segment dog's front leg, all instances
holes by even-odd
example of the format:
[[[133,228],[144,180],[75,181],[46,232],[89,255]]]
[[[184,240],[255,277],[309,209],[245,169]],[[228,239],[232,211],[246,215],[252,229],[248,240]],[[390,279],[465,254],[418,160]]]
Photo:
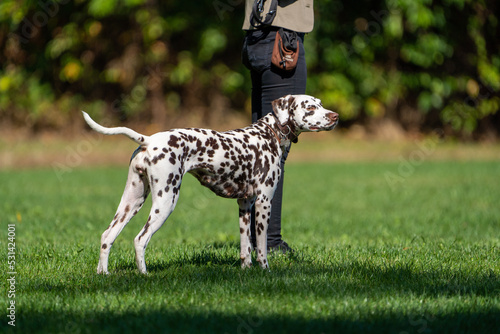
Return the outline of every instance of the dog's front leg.
[[[269,268],[267,257],[267,233],[271,211],[272,200],[266,196],[262,196],[262,198],[257,198],[255,205],[255,228],[257,247],[257,260],[261,268],[265,269]]]
[[[240,237],[240,250],[241,268],[248,268],[252,266],[251,253],[252,248],[250,238],[250,219],[251,209],[255,200],[253,199],[238,199],[239,211],[239,215]]]

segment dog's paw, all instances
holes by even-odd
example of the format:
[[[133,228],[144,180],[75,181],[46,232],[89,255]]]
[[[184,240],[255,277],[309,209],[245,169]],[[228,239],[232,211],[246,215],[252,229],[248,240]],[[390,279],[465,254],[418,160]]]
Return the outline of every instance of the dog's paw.
[[[268,269],[269,269],[269,265],[267,259],[261,259],[263,260],[258,260],[260,266],[263,270]]]
[[[252,263],[251,260],[241,259],[241,268],[243,269],[250,268],[252,267]]]
[[[98,275],[109,275],[109,272],[106,270],[107,271],[101,270],[98,269],[97,272]]]
[[[97,274],[100,274],[109,275],[109,273],[107,269],[107,265],[106,268],[101,264],[101,263],[100,261],[97,267]]]

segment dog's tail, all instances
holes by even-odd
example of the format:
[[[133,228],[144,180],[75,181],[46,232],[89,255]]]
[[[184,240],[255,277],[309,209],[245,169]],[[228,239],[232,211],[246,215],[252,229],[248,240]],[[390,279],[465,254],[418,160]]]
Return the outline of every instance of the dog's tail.
[[[94,130],[102,134],[107,135],[120,135],[118,134],[124,135],[128,137],[137,143],[143,146],[147,146],[149,142],[149,137],[138,133],[126,127],[119,127],[109,128],[102,126],[93,120],[86,112],[82,111],[85,120],[90,127]]]

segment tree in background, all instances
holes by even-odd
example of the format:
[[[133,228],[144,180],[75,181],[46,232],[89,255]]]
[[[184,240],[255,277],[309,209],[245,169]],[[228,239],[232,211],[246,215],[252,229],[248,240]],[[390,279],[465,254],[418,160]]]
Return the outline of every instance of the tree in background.
[[[64,127],[73,122],[82,108],[97,116],[146,120],[165,128],[174,117],[196,117],[208,124],[217,122],[231,110],[238,113],[248,108],[250,92],[248,72],[241,64],[243,0],[164,1],[152,0],[3,0],[0,4],[0,118],[4,125],[29,127],[33,130]],[[309,70],[308,93],[320,97],[326,106],[339,111],[345,125],[391,120],[409,131],[427,131],[439,126],[451,134],[478,138],[486,134],[499,134],[500,72],[498,5],[494,0],[392,0],[358,1],[316,0],[316,29],[305,39]]]
[[[436,127],[445,127],[464,134],[487,131],[497,133],[499,126],[498,119],[500,79],[500,62],[498,14],[498,4],[494,1],[447,0],[440,1],[422,0],[385,0],[387,1],[323,2],[315,34],[316,52],[312,68],[314,89],[326,102],[334,105],[342,112],[343,118],[355,121],[385,117],[396,120],[409,130]],[[325,19],[330,15],[336,19]]]

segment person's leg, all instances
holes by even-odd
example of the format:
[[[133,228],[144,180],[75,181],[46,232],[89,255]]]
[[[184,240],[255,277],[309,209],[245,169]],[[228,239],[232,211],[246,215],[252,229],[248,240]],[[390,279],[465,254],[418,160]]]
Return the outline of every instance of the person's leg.
[[[295,70],[290,72],[286,72],[273,68],[268,69],[261,73],[252,71],[252,121],[254,122],[272,111],[272,101],[288,94],[304,94],[306,89],[306,83],[307,73],[304,50],[302,40],[299,41],[299,58],[297,66]],[[272,205],[272,209],[268,231],[268,247],[272,249],[282,246],[285,247],[282,240],[281,227],[282,200],[284,176],[284,165],[282,165],[282,175],[274,195]],[[255,224],[254,216],[252,213],[252,224]],[[270,34],[274,39],[274,34]]]

